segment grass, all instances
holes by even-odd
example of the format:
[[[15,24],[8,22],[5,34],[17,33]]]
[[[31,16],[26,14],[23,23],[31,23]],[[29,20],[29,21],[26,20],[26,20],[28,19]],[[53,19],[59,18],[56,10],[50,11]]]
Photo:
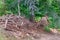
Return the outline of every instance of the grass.
[[[50,28],[49,27],[45,27],[44,29],[46,32],[50,32]]]
[[[3,34],[0,33],[0,40],[6,40],[6,39]]]

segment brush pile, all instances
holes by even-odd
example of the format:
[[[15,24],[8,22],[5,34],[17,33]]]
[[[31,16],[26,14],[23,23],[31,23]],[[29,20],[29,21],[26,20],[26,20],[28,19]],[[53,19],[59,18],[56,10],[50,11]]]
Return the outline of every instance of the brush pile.
[[[37,37],[39,35],[37,34],[37,28],[39,28],[41,26],[45,25],[45,23],[43,22],[44,20],[42,21],[43,17],[40,22],[37,23],[33,23],[28,20],[28,19],[26,19],[25,17],[17,16],[17,15],[13,15],[12,13],[11,15],[5,15],[5,16],[0,17],[0,27],[9,32],[13,35],[18,38],[18,37],[26,37],[26,36],[29,36],[29,35],[34,37]],[[47,22],[47,20],[45,20]],[[42,23],[42,24],[41,24]],[[44,24],[43,24],[44,23]],[[40,24],[41,24],[41,25]]]

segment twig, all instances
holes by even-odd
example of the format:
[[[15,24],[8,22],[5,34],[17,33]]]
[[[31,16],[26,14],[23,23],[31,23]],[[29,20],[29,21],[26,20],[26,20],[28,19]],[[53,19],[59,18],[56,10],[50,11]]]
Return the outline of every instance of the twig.
[[[6,19],[5,24],[5,29],[7,27],[8,19]]]
[[[20,0],[18,0],[18,12],[20,17],[20,5],[19,7],[20,3]]]
[[[6,19],[5,24],[5,29],[7,26],[8,20],[10,17],[12,16],[8,16]],[[9,17],[9,18],[8,18],[8,17]]]

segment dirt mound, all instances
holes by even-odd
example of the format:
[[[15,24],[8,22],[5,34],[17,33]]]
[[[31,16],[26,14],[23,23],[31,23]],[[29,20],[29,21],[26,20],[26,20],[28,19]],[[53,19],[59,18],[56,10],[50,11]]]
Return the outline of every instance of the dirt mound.
[[[0,17],[0,26],[13,35],[18,38],[21,37],[25,37],[30,35],[36,38],[38,37],[38,33],[37,35],[38,29],[39,27],[43,27],[47,25],[47,21],[46,17],[43,17],[40,22],[35,23],[31,22],[27,19],[24,17],[18,16],[11,14],[13,15],[7,15]],[[45,19],[44,20],[44,18],[45,18]]]

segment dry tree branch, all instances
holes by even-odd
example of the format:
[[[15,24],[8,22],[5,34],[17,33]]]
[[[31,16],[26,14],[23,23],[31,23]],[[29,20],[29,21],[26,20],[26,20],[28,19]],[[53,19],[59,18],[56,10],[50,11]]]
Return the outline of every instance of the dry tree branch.
[[[18,12],[20,17],[20,5],[19,7],[20,3],[20,0],[18,0]]]
[[[9,15],[10,16],[6,17],[5,24],[5,29],[7,27],[8,19],[10,19],[11,16]]]
[[[6,19],[5,22],[5,29],[7,27],[8,19]]]

